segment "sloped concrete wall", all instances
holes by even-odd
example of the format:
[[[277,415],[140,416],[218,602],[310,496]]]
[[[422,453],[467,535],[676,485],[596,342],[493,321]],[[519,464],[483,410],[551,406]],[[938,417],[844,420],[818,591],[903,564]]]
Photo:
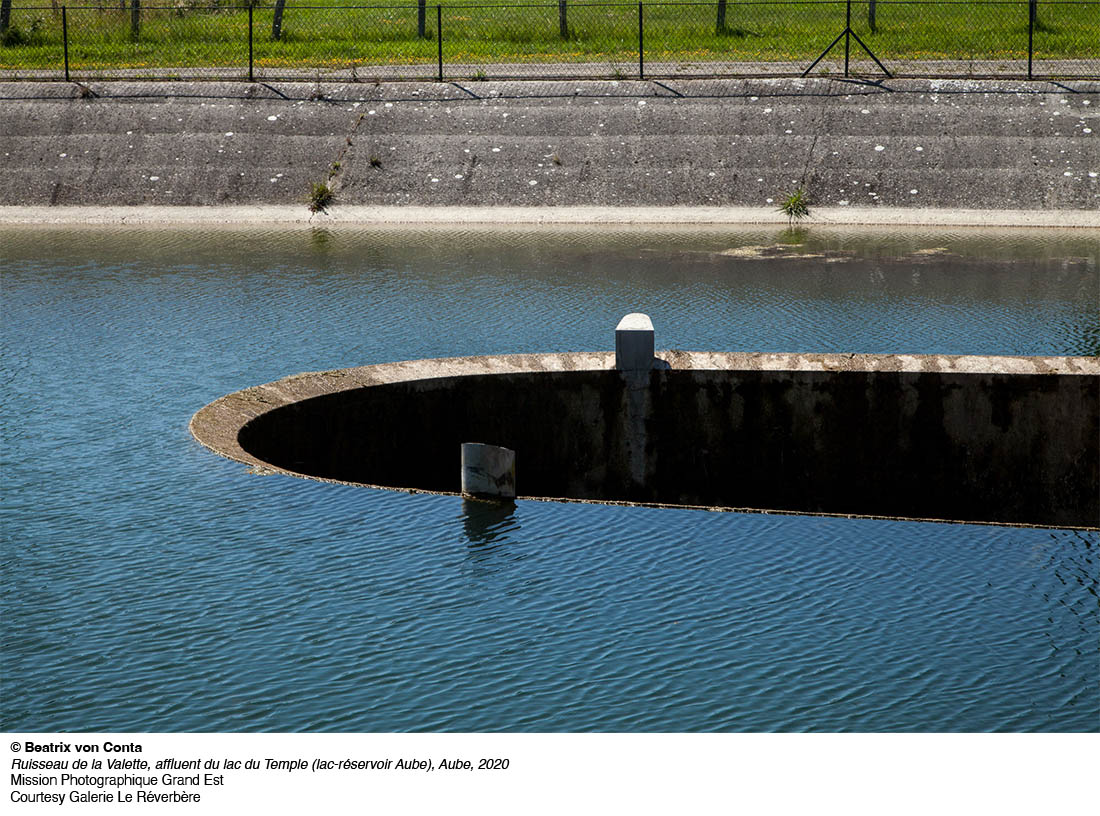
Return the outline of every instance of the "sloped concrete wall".
[[[753,207],[769,218],[785,195],[803,184],[818,208],[928,208],[1096,212],[1100,199],[1100,81],[1051,82],[894,79],[871,83],[815,78],[597,82],[283,83],[92,82],[84,87],[62,83],[0,82],[0,206],[11,207],[10,219],[27,206],[221,206],[296,205],[304,219],[311,183],[328,182],[335,190],[334,216],[349,206],[490,207],[636,206]]]

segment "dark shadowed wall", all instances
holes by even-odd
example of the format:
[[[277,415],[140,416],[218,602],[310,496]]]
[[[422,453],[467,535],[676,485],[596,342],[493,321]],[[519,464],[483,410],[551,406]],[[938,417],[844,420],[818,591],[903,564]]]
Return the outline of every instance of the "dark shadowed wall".
[[[1083,375],[860,371],[670,370],[632,376],[613,371],[542,372],[446,377],[385,384],[316,397],[278,408],[249,421],[239,433],[239,446],[254,457],[289,471],[350,482],[454,492],[459,490],[459,445],[467,441],[507,446],[517,451],[517,489],[523,495],[948,519],[1091,526],[1100,524],[1099,377]]]

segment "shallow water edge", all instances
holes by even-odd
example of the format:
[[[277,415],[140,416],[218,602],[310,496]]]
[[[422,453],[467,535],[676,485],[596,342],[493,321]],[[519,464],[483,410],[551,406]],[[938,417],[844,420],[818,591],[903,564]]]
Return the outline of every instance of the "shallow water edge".
[[[552,206],[510,207],[340,206],[325,214],[311,214],[304,204],[298,205],[52,207],[46,206],[0,206],[0,225],[160,225],[185,226],[195,224],[211,227],[221,225],[264,224],[325,226],[334,224],[487,225],[532,224],[581,225],[606,224],[732,225],[741,224],[786,224],[787,218],[777,210],[760,207],[612,207]],[[1100,229],[1100,211],[870,207],[815,207],[804,226],[910,226],[980,227],[987,228],[1071,228]]]

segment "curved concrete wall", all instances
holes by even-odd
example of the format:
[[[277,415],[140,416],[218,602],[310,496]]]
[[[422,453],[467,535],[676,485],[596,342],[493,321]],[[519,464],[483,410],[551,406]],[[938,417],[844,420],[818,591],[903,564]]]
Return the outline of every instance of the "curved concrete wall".
[[[636,374],[616,371],[612,354],[542,355],[428,361],[301,376],[230,396],[198,413],[192,425],[197,438],[225,455],[291,472],[340,481],[445,492],[458,492],[460,443],[473,441],[505,446],[517,452],[517,488],[520,495],[851,514],[1079,526],[1100,525],[1100,416],[1100,361],[1089,358],[1030,358],[708,354],[662,353],[669,367]]]

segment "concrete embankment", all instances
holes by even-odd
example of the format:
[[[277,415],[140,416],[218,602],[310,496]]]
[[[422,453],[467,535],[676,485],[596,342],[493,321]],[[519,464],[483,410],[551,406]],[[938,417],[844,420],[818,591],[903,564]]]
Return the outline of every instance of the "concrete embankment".
[[[597,208],[654,207],[702,208],[715,221],[730,207],[729,220],[769,219],[785,193],[804,185],[820,213],[860,212],[855,221],[931,222],[925,214],[939,210],[984,212],[1033,211],[1070,214],[1054,223],[1100,226],[1100,82],[1068,82],[886,80],[874,83],[821,78],[803,80],[713,80],[342,84],[146,83],[0,83],[0,220],[45,220],[50,212],[29,207],[244,207],[243,218],[255,217],[257,205],[283,205],[271,218],[307,218],[304,201],[312,182],[329,182],[336,191],[334,216],[353,206],[364,220],[380,216],[379,207]],[[63,220],[82,220],[77,210]]]
[[[614,353],[524,355],[416,361],[300,375],[228,395],[199,411],[191,421],[192,434],[213,451],[251,465],[336,481],[442,492],[459,491],[461,443],[480,442],[515,450],[516,491],[525,496],[1067,526],[1100,526],[1100,362],[1093,358],[807,355],[662,352],[656,369],[639,372],[616,371]]]

